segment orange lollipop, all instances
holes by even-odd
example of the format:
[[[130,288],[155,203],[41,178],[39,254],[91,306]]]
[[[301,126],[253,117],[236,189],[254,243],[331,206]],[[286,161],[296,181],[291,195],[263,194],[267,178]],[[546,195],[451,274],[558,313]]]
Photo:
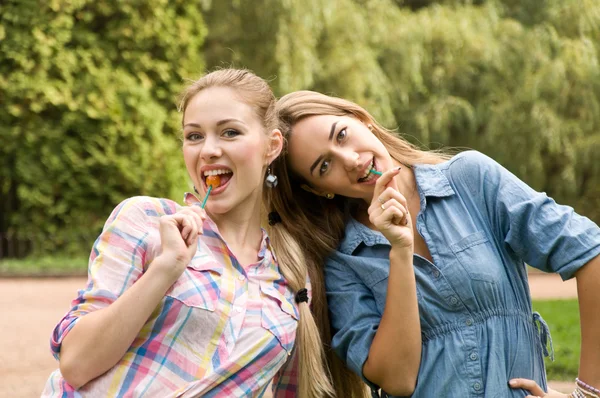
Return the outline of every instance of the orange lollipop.
[[[201,205],[202,208],[204,209],[210,193],[212,191],[213,187],[218,187],[220,184],[220,176],[216,175],[211,175],[206,178],[206,182],[208,186],[208,189],[205,197]]]
[[[221,179],[219,175],[211,175],[206,178],[206,183],[210,188],[210,186],[217,187],[220,185],[220,181]]]

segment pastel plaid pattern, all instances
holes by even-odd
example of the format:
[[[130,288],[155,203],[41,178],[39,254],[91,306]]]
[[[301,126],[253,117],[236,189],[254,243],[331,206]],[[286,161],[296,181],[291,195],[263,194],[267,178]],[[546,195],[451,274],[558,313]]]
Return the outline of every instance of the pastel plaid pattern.
[[[198,397],[259,397],[264,394],[270,381],[274,378],[273,391],[275,397],[295,397],[297,377],[295,355],[292,356],[299,315],[293,293],[282,276],[264,230],[258,262],[243,268],[221,237],[215,224],[209,219],[203,225],[204,233],[199,240],[197,252],[185,271],[169,290],[146,323],[125,356],[109,371],[76,391],[67,384],[58,370],[52,373],[42,393],[42,397]],[[122,202],[111,214],[91,253],[87,284],[72,303],[72,308],[56,326],[51,339],[51,348],[55,358],[59,358],[62,340],[82,316],[108,306],[139,278],[160,252],[159,216],[177,212],[181,206],[170,200],[146,197],[135,197]]]

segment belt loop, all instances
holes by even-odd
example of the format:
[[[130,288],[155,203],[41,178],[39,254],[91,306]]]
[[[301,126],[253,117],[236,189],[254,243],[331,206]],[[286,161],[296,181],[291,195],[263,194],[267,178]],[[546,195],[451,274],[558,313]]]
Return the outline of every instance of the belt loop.
[[[545,357],[550,357],[551,360],[554,361],[554,351],[553,346],[552,339],[548,325],[538,312],[533,312],[533,320],[537,330],[541,342],[543,353]],[[547,346],[549,342],[550,349],[549,353]]]

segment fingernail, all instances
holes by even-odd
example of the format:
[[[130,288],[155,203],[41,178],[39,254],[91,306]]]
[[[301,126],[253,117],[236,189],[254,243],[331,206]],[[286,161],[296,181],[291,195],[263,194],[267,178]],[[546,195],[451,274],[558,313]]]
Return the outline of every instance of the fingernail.
[[[401,170],[401,166],[398,166],[397,169],[397,171],[400,171]]]
[[[515,386],[516,384],[516,380],[512,379],[508,381],[508,384],[511,386]]]

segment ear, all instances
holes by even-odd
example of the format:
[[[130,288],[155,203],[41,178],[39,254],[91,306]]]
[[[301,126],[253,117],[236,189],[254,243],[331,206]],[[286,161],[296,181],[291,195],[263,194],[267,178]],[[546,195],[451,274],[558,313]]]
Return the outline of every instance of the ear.
[[[318,196],[322,196],[325,197],[326,195],[327,194],[323,192],[315,189],[306,184],[301,184],[301,188],[306,191],[314,194]]]
[[[274,129],[269,133],[268,140],[267,150],[265,156],[265,160],[267,165],[271,164],[280,154],[282,150],[284,141],[282,133],[279,129]]]

